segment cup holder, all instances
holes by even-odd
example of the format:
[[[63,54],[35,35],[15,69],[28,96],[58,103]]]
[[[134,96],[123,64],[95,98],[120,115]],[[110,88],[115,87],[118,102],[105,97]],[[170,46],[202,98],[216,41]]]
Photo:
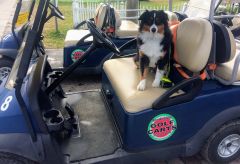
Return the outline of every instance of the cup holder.
[[[44,118],[47,119],[53,118],[58,116],[60,113],[58,110],[50,110],[44,113]]]
[[[50,122],[53,124],[58,124],[62,122],[62,118],[60,117],[57,117],[50,119]]]
[[[43,118],[46,123],[46,124],[48,127],[49,131],[58,131],[62,130],[64,121],[64,119],[60,111],[58,110],[50,110],[43,113]]]

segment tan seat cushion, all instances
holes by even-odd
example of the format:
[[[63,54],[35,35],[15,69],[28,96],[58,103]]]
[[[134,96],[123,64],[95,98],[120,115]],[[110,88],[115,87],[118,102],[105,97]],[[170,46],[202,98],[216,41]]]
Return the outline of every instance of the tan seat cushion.
[[[233,24],[234,25],[229,28],[232,30],[233,30],[239,27],[240,27],[240,17],[234,17],[232,20]]]
[[[215,73],[216,76],[228,81],[231,80],[232,76],[233,67],[234,67],[235,60],[237,57],[237,56],[236,54],[235,56],[231,61],[221,64],[218,65],[216,70]],[[239,67],[237,76],[236,80],[239,81],[240,81],[240,67]],[[237,51],[237,55],[239,53],[239,51]]]
[[[99,28],[101,29],[103,25],[105,16],[107,11],[108,5],[103,3],[100,3],[97,7],[95,11],[94,22],[95,20],[95,25]]]
[[[71,46],[75,46],[80,39],[90,33],[89,30],[69,30],[66,35],[65,41],[64,42],[64,46],[67,47]],[[93,39],[94,38],[90,37],[85,40],[86,41],[92,41]]]
[[[114,59],[106,61],[103,68],[113,87],[115,92],[124,108],[127,112],[132,113],[139,112],[152,107],[152,103],[165,92],[166,92],[166,89],[160,88],[154,88],[152,87],[152,83],[154,78],[154,74],[149,72],[147,82],[147,87],[145,91],[139,91],[137,90],[137,86],[139,82],[140,73],[139,69],[137,69],[134,63],[132,58],[121,58],[119,59]]]
[[[178,56],[178,62],[189,70],[193,72],[198,72],[202,70],[206,65],[211,51],[212,41],[212,34],[213,32],[211,23],[208,20],[199,18],[187,18],[180,23],[177,30],[177,33],[176,48]]]
[[[127,20],[122,20],[121,25],[118,29],[117,27],[116,33],[115,31],[117,37],[124,37],[137,36],[138,32],[138,28],[139,28],[138,24],[135,23],[131,21]]]
[[[215,70],[215,74],[216,76],[229,81],[230,79],[231,81],[233,70],[234,64],[237,57],[236,53],[237,54],[239,53],[239,49],[238,51],[236,47],[236,42],[232,33],[228,28],[227,30],[229,34],[231,47],[231,55],[229,60],[231,61],[225,63],[219,64],[217,65],[217,69]],[[236,79],[238,82],[240,79],[240,69],[239,67],[238,73]]]

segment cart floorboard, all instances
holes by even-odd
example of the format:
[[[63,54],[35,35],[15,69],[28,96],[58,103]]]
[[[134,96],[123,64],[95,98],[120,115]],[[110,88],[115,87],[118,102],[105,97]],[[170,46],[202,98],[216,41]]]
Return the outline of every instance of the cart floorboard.
[[[80,131],[80,137],[74,137],[74,136],[67,140],[62,143],[62,149],[64,153],[70,155],[70,161],[78,161],[94,157],[97,157],[114,153],[116,149],[120,147],[120,142],[116,135],[113,123],[110,116],[105,107],[100,95],[100,92],[85,92],[87,93],[72,94],[68,94],[68,98],[62,99],[62,104],[65,104],[65,101],[69,103],[79,117]]]

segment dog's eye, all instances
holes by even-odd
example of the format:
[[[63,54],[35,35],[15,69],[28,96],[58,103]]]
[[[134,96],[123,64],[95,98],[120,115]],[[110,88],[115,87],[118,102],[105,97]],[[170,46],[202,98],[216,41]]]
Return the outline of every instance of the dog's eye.
[[[153,18],[149,18],[151,19],[148,19],[147,24],[150,25],[153,23]]]
[[[157,18],[155,21],[156,25],[162,25],[163,24],[160,19]]]

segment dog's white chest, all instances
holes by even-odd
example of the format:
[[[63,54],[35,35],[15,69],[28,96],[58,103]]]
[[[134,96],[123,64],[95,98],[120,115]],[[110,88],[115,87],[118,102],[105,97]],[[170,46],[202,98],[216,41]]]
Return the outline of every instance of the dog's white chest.
[[[156,62],[162,57],[164,56],[164,52],[162,50],[163,46],[161,45],[160,44],[163,38],[163,35],[158,34],[158,35],[151,36],[151,34],[144,33],[139,36],[142,39],[143,43],[140,47],[140,51],[142,51],[145,55],[149,57],[150,61],[150,67],[155,67]]]

